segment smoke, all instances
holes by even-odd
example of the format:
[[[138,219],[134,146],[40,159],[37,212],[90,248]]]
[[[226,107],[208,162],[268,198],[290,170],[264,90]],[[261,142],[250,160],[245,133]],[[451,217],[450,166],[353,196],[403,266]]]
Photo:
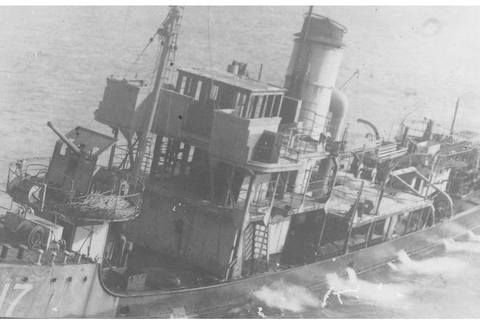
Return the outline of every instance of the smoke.
[[[330,289],[325,296],[322,306],[325,306],[328,299],[331,295],[335,295],[340,303],[343,304],[342,296],[351,297],[364,301],[372,303],[379,304],[390,307],[401,307],[401,304],[397,304],[411,291],[408,287],[400,284],[394,284],[374,283],[358,279],[355,271],[351,268],[347,268],[348,280],[341,279],[336,273],[330,274],[326,276]]]
[[[282,281],[276,281],[269,287],[265,286],[252,293],[254,297],[263,302],[270,307],[279,309],[282,311],[291,311],[297,313],[304,311],[306,307],[318,307],[320,303],[319,299],[315,296],[307,289],[303,287],[291,284],[288,284]]]
[[[447,257],[438,257],[420,261],[416,261],[411,259],[404,250],[400,250],[397,254],[400,264],[395,264],[391,263],[387,264],[393,269],[405,273],[409,273],[428,274],[432,275],[439,274],[454,274],[462,272],[468,265],[467,263],[461,260],[455,258]]]

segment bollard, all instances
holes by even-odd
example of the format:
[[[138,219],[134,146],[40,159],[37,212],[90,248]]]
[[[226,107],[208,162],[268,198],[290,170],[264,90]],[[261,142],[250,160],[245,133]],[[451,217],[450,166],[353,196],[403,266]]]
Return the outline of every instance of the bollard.
[[[67,250],[63,250],[64,257],[63,258],[62,264],[65,264],[63,265],[67,264],[67,260],[70,255],[70,254]]]
[[[131,242],[126,242],[124,254],[123,256],[123,260],[121,264],[122,267],[126,267],[129,255],[130,255],[133,249],[133,243]]]
[[[3,244],[1,245],[2,247],[2,251],[0,257],[1,260],[5,260],[6,259],[8,255],[8,251],[12,248],[11,245],[7,244]]]
[[[57,254],[57,253],[53,251],[51,254],[52,254],[52,258],[51,263],[52,266],[55,265],[55,261]]]
[[[37,254],[38,252],[38,256],[37,260],[36,265],[41,265],[41,261],[44,251],[41,249],[36,249]]]
[[[17,259],[21,260],[25,259],[24,258],[25,253],[28,248],[26,245],[22,244],[20,245],[19,246],[19,247],[17,255]]]
[[[76,252],[75,255],[75,263],[80,263],[81,261],[81,254],[80,252]]]

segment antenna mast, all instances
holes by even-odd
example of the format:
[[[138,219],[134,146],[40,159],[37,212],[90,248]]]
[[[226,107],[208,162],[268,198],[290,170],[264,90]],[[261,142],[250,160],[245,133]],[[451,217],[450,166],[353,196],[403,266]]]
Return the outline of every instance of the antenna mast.
[[[459,105],[460,98],[457,99],[457,100],[454,116],[451,127],[450,134],[451,135],[453,135],[455,122],[456,120],[457,113]]]
[[[161,37],[162,48],[159,58],[158,69],[154,87],[155,97],[148,123],[142,132],[137,157],[132,172],[133,176],[139,176],[141,170],[147,147],[151,146],[151,142],[152,136],[151,132],[154,126],[156,116],[162,88],[165,81],[169,79],[173,64],[174,54],[176,50],[176,40],[179,30],[183,7],[172,6],[166,18],[161,27],[157,30],[157,34]]]

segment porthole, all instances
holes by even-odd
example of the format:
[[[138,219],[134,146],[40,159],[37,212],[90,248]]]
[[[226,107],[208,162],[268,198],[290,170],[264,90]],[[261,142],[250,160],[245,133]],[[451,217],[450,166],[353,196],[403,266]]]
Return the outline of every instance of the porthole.
[[[130,310],[129,306],[125,305],[119,308],[119,315],[123,317],[125,317],[129,314]]]

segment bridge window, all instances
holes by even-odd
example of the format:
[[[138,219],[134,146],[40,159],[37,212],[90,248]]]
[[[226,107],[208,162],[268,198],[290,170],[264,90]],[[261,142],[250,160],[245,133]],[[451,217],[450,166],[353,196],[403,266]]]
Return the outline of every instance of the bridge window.
[[[200,95],[202,87],[202,81],[199,80],[197,84],[196,90],[194,98],[195,101],[199,101],[200,97]]]
[[[185,92],[185,88],[187,80],[187,78],[186,77],[182,77],[181,85],[180,89],[180,93],[184,93]]]
[[[279,116],[280,110],[280,103],[282,99],[282,96],[280,95],[275,95],[275,97],[272,111],[270,116],[273,117],[275,117]]]
[[[251,119],[255,118],[257,107],[259,100],[260,97],[258,96],[254,96],[253,100],[250,107],[250,110],[248,118]]]
[[[219,88],[218,86],[213,84],[211,88],[210,94],[209,98],[212,100],[217,100],[218,92]]]
[[[182,81],[182,90],[184,95],[190,95],[190,91],[192,86],[192,78],[190,77],[186,77],[184,86]]]
[[[247,94],[242,92],[238,92],[237,94],[237,98],[235,108],[236,109],[238,110],[238,115],[242,117],[245,117],[247,106],[248,99],[247,98]]]
[[[276,96],[275,95],[272,95],[268,96],[268,102],[266,104],[265,110],[264,117],[271,117],[273,103]]]

